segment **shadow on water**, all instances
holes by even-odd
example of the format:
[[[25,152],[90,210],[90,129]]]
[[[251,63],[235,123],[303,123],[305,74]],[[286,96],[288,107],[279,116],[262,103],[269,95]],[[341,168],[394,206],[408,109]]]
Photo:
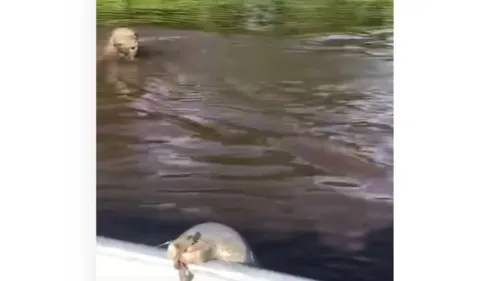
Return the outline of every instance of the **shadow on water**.
[[[153,245],[169,240],[197,222],[217,221],[238,229],[249,241],[257,257],[265,268],[325,280],[392,280],[392,254],[393,194],[392,171],[393,138],[392,35],[368,36],[335,35],[315,38],[271,38],[251,36],[220,36],[213,34],[142,27],[139,31],[143,56],[133,63],[97,66],[97,231],[100,235]],[[102,39],[107,30],[97,30]]]

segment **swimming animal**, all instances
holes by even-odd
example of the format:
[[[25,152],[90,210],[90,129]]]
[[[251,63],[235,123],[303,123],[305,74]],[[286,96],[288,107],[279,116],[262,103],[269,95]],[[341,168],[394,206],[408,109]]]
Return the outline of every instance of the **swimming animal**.
[[[98,54],[98,61],[107,60],[112,60],[123,59],[131,61],[135,60],[139,49],[138,37],[137,33],[133,30],[129,28],[124,27],[120,27],[114,29],[111,33],[105,46],[100,50],[100,54]]]
[[[179,270],[179,274],[181,281],[187,280],[190,274],[186,264],[199,264],[213,260],[218,260],[252,265],[256,265],[257,263],[249,246],[242,236],[236,231],[228,226],[222,224],[211,222],[207,222],[191,227],[170,243],[167,249],[167,257],[174,259],[174,267]]]

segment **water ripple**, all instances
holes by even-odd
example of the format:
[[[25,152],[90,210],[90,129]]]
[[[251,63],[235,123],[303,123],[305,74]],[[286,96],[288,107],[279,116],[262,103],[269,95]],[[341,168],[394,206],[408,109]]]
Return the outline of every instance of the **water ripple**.
[[[324,249],[362,249],[361,237],[392,224],[393,108],[392,62],[382,58],[392,57],[390,33],[354,36],[340,35],[306,39],[274,39],[250,36],[221,36],[192,32],[169,34],[161,30],[149,30],[144,44],[152,48],[149,56],[127,66],[126,71],[113,71],[114,78],[139,91],[127,94],[114,91],[109,79],[98,79],[97,130],[97,197],[99,209],[134,213],[149,212],[147,216],[172,222],[176,219],[216,220],[235,226],[251,226],[252,230],[268,233],[314,233]],[[325,272],[339,271],[329,277],[333,280],[350,266],[357,268],[367,261],[361,256],[343,260],[318,250],[313,258]],[[303,267],[308,266],[298,253],[290,253],[288,258],[300,260]],[[98,69],[98,77],[107,78],[109,69]],[[179,36],[172,40],[152,40],[169,36]],[[288,52],[293,49],[305,52]]]

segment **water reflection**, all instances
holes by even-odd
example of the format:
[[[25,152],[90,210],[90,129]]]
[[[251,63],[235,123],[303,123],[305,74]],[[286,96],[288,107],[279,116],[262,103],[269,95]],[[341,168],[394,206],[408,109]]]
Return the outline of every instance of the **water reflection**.
[[[135,63],[115,67],[114,72],[105,67],[98,68],[97,176],[98,232],[113,237],[152,244],[157,244],[177,235],[192,223],[213,220],[228,224],[242,231],[249,239],[263,265],[273,269],[326,280],[387,280],[392,274],[392,164],[393,100],[391,47],[387,38],[336,38],[294,39],[259,38],[252,36],[223,37],[212,34],[145,28],[139,30],[142,38],[175,38],[171,40],[145,40],[148,52]],[[110,86],[109,74],[132,90],[125,93]],[[338,47],[355,45],[365,51],[345,51]],[[384,55],[369,54],[376,49]]]

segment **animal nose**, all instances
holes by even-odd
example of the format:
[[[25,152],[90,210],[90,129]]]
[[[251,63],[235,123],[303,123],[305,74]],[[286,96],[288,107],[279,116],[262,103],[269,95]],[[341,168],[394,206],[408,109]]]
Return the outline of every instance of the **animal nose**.
[[[125,56],[128,56],[129,54],[129,50],[127,49],[124,49],[120,50],[120,53]]]

